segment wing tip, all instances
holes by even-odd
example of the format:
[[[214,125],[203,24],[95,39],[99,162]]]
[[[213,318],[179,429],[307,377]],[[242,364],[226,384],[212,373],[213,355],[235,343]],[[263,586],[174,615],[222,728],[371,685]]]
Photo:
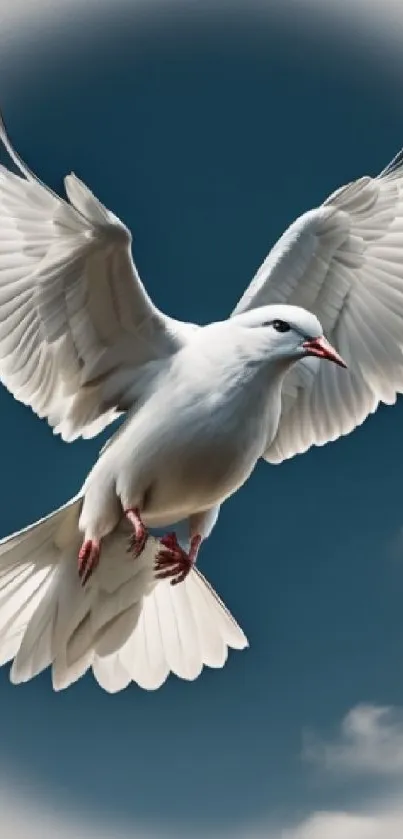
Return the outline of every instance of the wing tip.
[[[403,167],[403,146],[396,154],[393,158],[387,165],[379,174],[376,179],[386,178],[400,173]]]

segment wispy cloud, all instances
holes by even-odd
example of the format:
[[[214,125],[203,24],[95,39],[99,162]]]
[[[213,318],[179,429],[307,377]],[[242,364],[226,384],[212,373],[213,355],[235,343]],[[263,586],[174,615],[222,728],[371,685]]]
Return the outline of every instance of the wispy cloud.
[[[347,771],[352,773],[391,776],[403,776],[403,710],[387,707],[361,704],[350,710],[342,721],[339,734],[333,740],[327,741],[310,732],[305,732],[303,754],[305,758],[331,770]]]
[[[373,794],[370,802],[346,811],[319,811],[313,812],[293,826],[272,826],[268,829],[248,833],[248,838],[259,839],[403,839],[403,709],[366,704],[359,704],[350,710],[342,720],[336,734],[328,740],[310,732],[304,736],[303,756],[331,777],[334,771],[356,781],[369,775],[382,781],[383,792],[374,800]]]
[[[305,732],[304,737],[303,757],[325,772],[341,774],[348,777],[377,777],[394,788],[394,794],[386,798],[385,793],[379,802],[350,812],[316,812],[292,829],[281,829],[265,839],[402,839],[403,835],[403,720],[403,709],[369,704],[359,704],[350,710],[342,720],[337,733],[328,740],[312,732]]]
[[[56,835],[60,839],[108,839],[112,835],[117,839],[171,839],[173,832],[146,832],[132,825],[126,828],[116,825],[105,827],[77,818],[74,814],[52,810],[44,800],[34,802],[26,790],[17,791],[16,786],[11,787],[2,783],[0,795],[1,825],[1,835],[10,839],[55,839]],[[252,827],[238,834],[231,834],[231,839],[403,839],[403,811],[391,802],[373,812],[318,812],[314,813],[293,827],[282,826],[272,827],[268,826]],[[211,834],[211,839],[227,839],[226,835],[220,834]]]
[[[35,802],[33,794],[14,778],[12,784],[1,776],[0,797],[1,827],[1,836],[6,839],[56,839],[108,839],[112,834],[112,828],[107,829],[71,814],[59,811],[51,807],[50,802],[40,796]],[[114,839],[146,839],[143,833],[121,829],[117,826],[113,830]]]
[[[284,830],[275,836],[265,838],[267,839],[402,839],[403,833],[403,812],[398,810],[387,812],[381,811],[370,815],[354,813],[330,812],[316,813],[291,831]]]

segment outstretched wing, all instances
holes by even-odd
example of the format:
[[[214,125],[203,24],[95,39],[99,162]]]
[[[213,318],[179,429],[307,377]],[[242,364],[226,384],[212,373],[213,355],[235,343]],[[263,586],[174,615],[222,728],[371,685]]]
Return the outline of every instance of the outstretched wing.
[[[4,166],[0,166],[0,380],[17,399],[30,406],[40,417],[44,417],[65,440],[94,436],[120,413],[132,406],[140,396],[145,384],[161,362],[181,346],[192,326],[169,319],[156,308],[144,289],[131,255],[131,234],[122,222],[102,204],[73,173],[64,179],[69,202],[62,199],[37,179],[13,149],[1,121],[0,136],[21,175],[12,174]]]
[[[322,445],[350,432],[376,410],[380,402],[392,404],[403,389],[403,177],[402,153],[383,172],[378,178],[364,177],[336,191],[318,208],[308,212],[291,225],[269,254],[236,308],[234,314],[263,305],[278,303],[299,305],[315,313],[321,322],[326,336],[338,349],[348,365],[348,370],[310,358],[298,363],[286,378],[278,433],[264,456],[270,463],[277,463],[307,450],[313,445]]]

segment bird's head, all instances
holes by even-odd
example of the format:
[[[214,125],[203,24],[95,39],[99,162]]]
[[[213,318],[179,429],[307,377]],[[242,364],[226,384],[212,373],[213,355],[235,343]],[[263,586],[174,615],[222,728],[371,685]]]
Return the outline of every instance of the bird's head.
[[[297,361],[307,356],[313,356],[331,361],[343,367],[347,366],[345,362],[324,336],[320,322],[315,315],[302,308],[288,305],[271,305],[254,309],[234,316],[231,321],[249,332],[250,338],[254,337],[261,351],[275,358],[293,361]]]

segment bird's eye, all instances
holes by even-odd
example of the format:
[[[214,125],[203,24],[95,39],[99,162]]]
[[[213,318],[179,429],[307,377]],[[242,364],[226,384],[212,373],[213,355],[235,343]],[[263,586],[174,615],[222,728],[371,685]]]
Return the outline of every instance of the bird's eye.
[[[291,327],[290,326],[287,322],[280,320],[274,320],[271,325],[277,332],[284,333],[290,331]]]

